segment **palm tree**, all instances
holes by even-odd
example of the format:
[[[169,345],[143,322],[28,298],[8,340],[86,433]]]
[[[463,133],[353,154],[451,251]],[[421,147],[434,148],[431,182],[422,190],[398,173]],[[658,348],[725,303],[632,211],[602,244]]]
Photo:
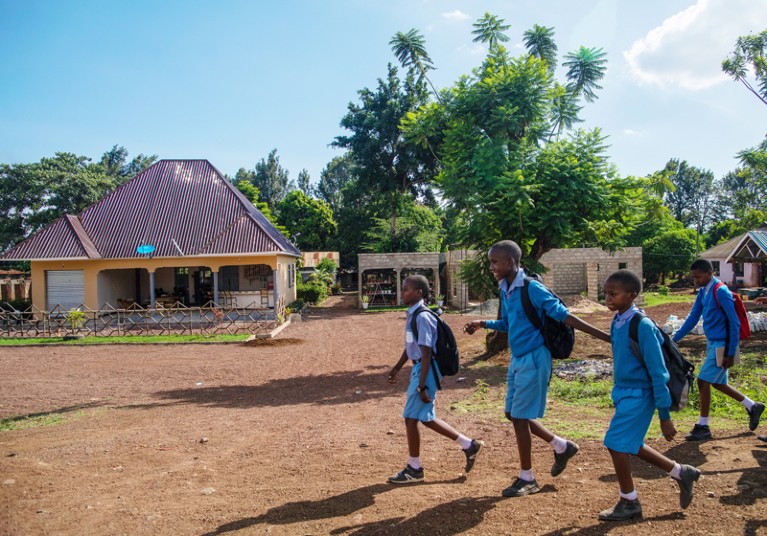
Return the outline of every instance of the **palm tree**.
[[[527,49],[530,55],[547,62],[550,71],[552,72],[556,69],[557,53],[558,48],[554,39],[554,27],[548,28],[535,24],[532,29],[526,31],[523,35],[523,42]]]
[[[577,104],[577,99],[567,92],[565,88],[556,83],[554,90],[554,95],[552,99],[551,116],[552,129],[549,136],[550,141],[552,136],[558,137],[564,129],[570,129],[577,122],[582,122],[578,115],[582,107]]]
[[[569,82],[568,87],[570,94],[576,97],[582,93],[587,102],[593,102],[597,97],[594,90],[603,88],[596,83],[603,78],[606,71],[606,65],[607,63],[606,54],[602,49],[588,48],[581,46],[577,53],[567,53],[563,65],[568,68],[567,77]]]
[[[735,51],[722,62],[722,71],[741,83],[763,103],[767,105],[767,63],[765,59],[765,52],[767,48],[767,30],[755,35],[742,36],[737,39]],[[747,78],[750,72],[754,74],[759,87],[755,88]]]
[[[441,101],[439,94],[431,81],[426,74],[430,70],[434,69],[433,63],[425,48],[425,39],[416,29],[412,29],[406,33],[397,32],[389,43],[396,57],[403,67],[416,69],[419,73],[420,77],[428,82],[436,96]]]
[[[501,42],[508,42],[510,38],[503,33],[512,26],[505,24],[505,20],[486,12],[483,17],[473,24],[474,28],[472,34],[476,36],[472,42],[481,42],[487,44],[492,51]]]

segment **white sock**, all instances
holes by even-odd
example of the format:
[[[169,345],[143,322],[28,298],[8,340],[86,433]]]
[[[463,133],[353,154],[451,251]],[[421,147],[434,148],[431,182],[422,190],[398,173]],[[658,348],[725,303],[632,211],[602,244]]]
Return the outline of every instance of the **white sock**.
[[[707,417],[700,416],[699,419],[698,424],[702,426],[708,426],[709,424],[709,419],[708,415]]]
[[[747,397],[743,397],[745,398],[740,402],[746,409],[746,410],[750,412],[754,404],[754,402]]]
[[[408,457],[408,465],[414,469],[419,470],[417,469],[421,469],[421,464],[420,457]]]
[[[633,490],[629,493],[625,494],[623,492],[619,492],[619,496],[622,498],[633,501],[638,499],[638,495],[636,491],[637,490]]]
[[[463,450],[465,450],[471,447],[472,441],[471,439],[461,434],[459,434],[455,441],[460,445]]]
[[[552,447],[557,454],[561,454],[565,452],[567,447],[566,440],[560,437],[555,435],[553,439],[549,442]]]
[[[531,469],[527,470],[520,470],[519,477],[521,479],[529,482],[535,480],[534,473],[535,472]]]
[[[667,474],[672,478],[677,480],[681,480],[681,472],[682,468],[680,464],[679,463],[675,463],[674,468]]]

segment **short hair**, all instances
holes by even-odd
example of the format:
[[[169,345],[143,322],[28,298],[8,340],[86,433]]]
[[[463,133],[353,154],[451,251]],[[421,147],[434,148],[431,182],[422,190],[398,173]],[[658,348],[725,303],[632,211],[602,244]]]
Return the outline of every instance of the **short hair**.
[[[520,246],[515,242],[511,240],[503,240],[495,243],[490,249],[494,249],[502,251],[508,255],[518,263],[520,261],[522,254]]]
[[[622,269],[612,273],[605,282],[609,281],[617,283],[622,289],[629,292],[633,292],[637,294],[641,293],[641,281],[638,275],[631,271],[624,269]]]
[[[713,267],[710,261],[701,258],[694,261],[689,269],[708,273],[713,273]]]
[[[428,280],[425,276],[418,274],[407,276],[406,281],[410,281],[416,289],[422,290],[422,297],[424,300],[428,300],[430,293],[430,288]]]

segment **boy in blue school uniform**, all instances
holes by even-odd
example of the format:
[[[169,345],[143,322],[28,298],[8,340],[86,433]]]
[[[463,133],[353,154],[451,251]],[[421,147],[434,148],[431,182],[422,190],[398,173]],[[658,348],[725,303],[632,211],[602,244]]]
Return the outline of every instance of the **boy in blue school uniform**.
[[[735,310],[733,295],[726,285],[720,285],[714,296],[713,288],[720,282],[713,274],[713,268],[710,262],[704,259],[697,259],[691,266],[691,276],[699,290],[693,306],[685,322],[673,336],[674,342],[678,342],[694,328],[702,315],[707,343],[706,357],[699,371],[697,381],[700,404],[700,414],[698,422],[686,437],[688,441],[712,439],[712,435],[709,425],[709,415],[712,387],[741,403],[745,408],[749,416],[749,430],[756,430],[765,407],[762,403],[753,401],[728,384],[728,370],[732,365],[739,343],[740,321]],[[721,366],[717,365],[717,348],[725,348]]]
[[[544,416],[548,385],[552,370],[552,357],[539,330],[527,319],[521,300],[521,292],[525,279],[525,271],[520,267],[521,249],[514,241],[504,240],[493,245],[488,252],[490,269],[500,286],[501,319],[493,321],[474,321],[466,324],[463,330],[472,335],[480,327],[508,333],[508,340],[512,356],[508,368],[505,416],[513,422],[520,459],[521,470],[518,477],[511,486],[503,490],[502,495],[506,497],[519,497],[539,492],[540,488],[536,480],[532,466],[532,434],[551,444],[554,450],[554,462],[550,475],[556,476],[563,472],[569,460],[578,452],[579,448],[575,443],[557,436],[544,427],[538,420]],[[539,316],[544,312],[550,317],[608,342],[609,335],[572,315],[544,285],[534,280],[529,283],[529,298]]]
[[[639,310],[634,302],[641,290],[641,281],[637,275],[627,270],[619,270],[608,277],[604,284],[605,303],[608,308],[616,313],[611,326],[611,335],[614,371],[614,385],[611,396],[616,409],[604,440],[612,459],[620,487],[618,504],[600,513],[598,519],[606,521],[620,521],[642,517],[642,510],[632,478],[630,455],[635,456],[666,471],[680,486],[680,507],[687,508],[692,500],[694,483],[700,476],[700,470],[689,465],[680,465],[643,443],[656,409],[660,419],[661,430],[666,440],[671,441],[677,432],[670,417],[671,396],[667,386],[669,376],[661,349],[662,335],[649,318],[642,318],[638,325],[638,342],[644,363],[633,352],[629,335],[630,320]]]
[[[413,316],[429,297],[429,282],[423,275],[412,275],[404,281],[402,291],[402,300],[408,306],[405,337],[405,348],[398,362],[391,370],[388,376],[389,383],[395,383],[400,369],[408,360],[413,363],[405,408],[403,414],[405,421],[409,454],[407,467],[387,480],[393,484],[406,484],[424,481],[424,472],[420,458],[420,438],[419,423],[458,443],[466,457],[465,472],[470,472],[484,443],[460,434],[448,424],[435,416],[435,401],[438,387],[437,376],[441,377],[436,362],[431,358],[436,347],[437,333],[437,320],[430,312],[421,312],[416,316],[417,341],[411,329]]]

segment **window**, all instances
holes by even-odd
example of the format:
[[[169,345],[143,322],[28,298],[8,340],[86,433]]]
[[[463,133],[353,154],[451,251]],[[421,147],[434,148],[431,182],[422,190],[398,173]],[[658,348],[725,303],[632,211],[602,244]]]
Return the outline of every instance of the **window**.
[[[295,264],[289,264],[288,267],[288,287],[291,288],[295,285],[296,276],[295,275]]]
[[[744,263],[736,262],[737,263],[733,263],[733,271],[735,276],[743,277],[744,275]]]
[[[620,262],[618,266],[619,270],[622,270],[627,269],[627,263],[625,262]]]
[[[720,261],[711,261],[714,275],[719,276],[720,274]]]

